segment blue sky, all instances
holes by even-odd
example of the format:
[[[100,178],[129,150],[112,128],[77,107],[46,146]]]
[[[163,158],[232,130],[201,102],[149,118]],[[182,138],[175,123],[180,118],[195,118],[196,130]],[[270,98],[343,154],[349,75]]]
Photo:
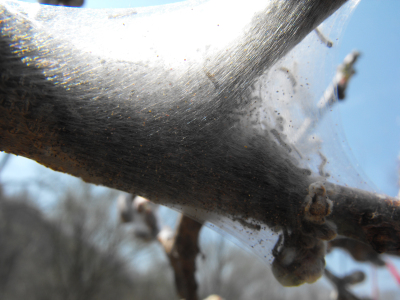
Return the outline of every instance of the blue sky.
[[[344,33],[339,56],[341,60],[351,49],[357,49],[362,52],[362,56],[356,66],[358,72],[351,83],[347,94],[348,100],[340,106],[343,127],[349,144],[356,159],[367,175],[381,191],[393,196],[397,194],[398,189],[397,182],[398,157],[400,146],[400,62],[399,54],[400,44],[400,37],[399,33],[400,23],[399,13],[400,9],[400,1],[394,0],[362,0],[354,12]]]

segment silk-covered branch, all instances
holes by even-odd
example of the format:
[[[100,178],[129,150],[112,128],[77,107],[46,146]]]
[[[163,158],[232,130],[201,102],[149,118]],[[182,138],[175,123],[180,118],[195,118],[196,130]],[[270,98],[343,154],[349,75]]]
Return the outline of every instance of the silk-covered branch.
[[[300,167],[279,141],[256,126],[257,113],[253,108],[254,100],[248,97],[247,89],[267,70],[343,4],[346,0],[327,0],[291,1],[270,1],[269,6],[263,7],[256,1],[249,2],[246,8],[254,6],[257,10],[249,12],[227,0],[223,8],[206,3],[198,9],[192,1],[182,7],[170,6],[166,11],[178,12],[173,18],[190,16],[174,27],[178,32],[163,31],[169,23],[141,34],[132,29],[135,22],[151,20],[147,17],[156,8],[138,10],[130,14],[118,14],[102,11],[90,16],[90,27],[80,13],[70,8],[41,8],[37,11],[4,1],[0,2],[1,33],[0,40],[0,150],[28,157],[55,170],[65,172],[92,182],[143,196],[154,202],[178,209],[196,219],[207,219],[207,214],[216,214],[230,219],[256,231],[264,227],[283,232],[286,236],[284,243],[311,251],[316,266],[311,275],[296,274],[296,279],[284,277],[302,261],[302,254],[296,264],[282,267],[285,256],[285,247],[277,247],[277,254],[283,259],[276,264],[280,278],[287,284],[311,282],[321,275],[324,249],[321,240],[330,240],[338,233],[369,242],[376,251],[398,252],[400,248],[399,207],[394,199],[331,184],[325,178]],[[126,31],[125,41],[131,42],[125,48],[118,47],[120,40],[102,32],[111,28],[115,35]],[[229,33],[247,16],[249,21],[232,38]],[[205,38],[209,43],[191,49],[185,40],[196,42]],[[68,23],[78,28],[72,36],[64,25]],[[238,17],[216,22],[218,15]],[[195,39],[185,31],[186,37],[179,30],[193,29]],[[89,51],[91,42],[102,46]],[[182,48],[189,50],[180,56]],[[101,52],[105,48],[112,52]]]

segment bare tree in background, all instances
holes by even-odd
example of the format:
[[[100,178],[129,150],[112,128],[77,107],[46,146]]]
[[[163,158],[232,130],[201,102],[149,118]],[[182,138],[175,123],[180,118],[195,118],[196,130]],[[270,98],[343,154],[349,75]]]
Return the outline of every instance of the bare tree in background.
[[[50,299],[54,300],[104,299],[131,299],[132,291],[134,284],[126,267],[126,263],[118,253],[122,241],[116,227],[112,228],[104,216],[108,211],[107,207],[96,207],[97,215],[81,205],[82,199],[70,193],[61,203],[57,214],[52,221],[47,220],[36,208],[29,204],[29,200],[23,194],[17,197],[9,198],[2,196],[0,200],[0,292],[1,299]]]
[[[127,287],[133,283],[127,280],[126,263],[122,261],[118,253],[122,242],[122,238],[115,225],[110,222],[109,212],[99,198],[90,194],[90,187],[82,186],[85,191],[79,196],[70,193],[61,201],[58,213],[53,217],[57,229],[52,232],[51,238],[52,248],[51,263],[55,277],[58,283],[57,288],[64,299],[122,299],[127,296]]]

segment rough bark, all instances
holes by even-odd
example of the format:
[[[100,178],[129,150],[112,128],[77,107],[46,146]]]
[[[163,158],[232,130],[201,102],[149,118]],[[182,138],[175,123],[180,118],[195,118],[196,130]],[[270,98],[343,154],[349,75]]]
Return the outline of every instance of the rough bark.
[[[310,176],[309,171],[298,168],[286,152],[260,130],[245,121],[241,115],[251,114],[249,101],[246,97],[246,89],[265,71],[343,4],[345,0],[320,0],[298,1],[276,1],[274,8],[257,15],[243,34],[228,49],[207,57],[203,64],[189,64],[179,72],[160,65],[131,63],[114,60],[100,60],[93,55],[78,50],[61,38],[42,32],[39,26],[1,5],[0,72],[0,150],[31,158],[48,167],[80,177],[86,181],[141,195],[157,203],[174,207],[208,211],[244,221],[251,219],[258,227],[264,224],[272,228],[294,228],[298,226],[310,184],[321,179]],[[393,199],[383,199],[364,192],[336,186],[331,198],[334,202],[333,212],[329,218],[338,227],[338,233],[367,241],[378,251],[399,251],[398,205]]]
[[[400,250],[400,200],[391,198],[387,196],[370,193],[360,190],[346,187],[334,186],[334,195],[330,197],[334,202],[334,209],[330,218],[336,224],[338,234],[362,241],[371,245],[373,249],[379,253],[387,252],[388,253],[399,254]]]
[[[196,257],[199,252],[198,239],[202,224],[187,217],[182,215],[180,219],[176,233],[171,248],[164,246],[174,272],[175,284],[179,295],[182,299],[193,300],[197,300],[197,282],[195,277],[196,269]]]

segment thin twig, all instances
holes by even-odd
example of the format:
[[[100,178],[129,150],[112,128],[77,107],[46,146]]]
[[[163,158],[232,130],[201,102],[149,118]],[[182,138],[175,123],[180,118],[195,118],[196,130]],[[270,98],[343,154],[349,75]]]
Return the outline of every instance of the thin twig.
[[[369,262],[375,265],[380,266],[385,266],[385,261],[382,259],[380,254],[373,250],[371,246],[356,240],[347,238],[338,238],[333,240],[328,243],[329,248],[341,248],[347,251],[351,255],[354,260],[361,262]]]
[[[198,222],[192,219],[182,215],[177,228],[172,247],[164,246],[164,248],[169,258],[171,265],[174,269],[175,283],[179,296],[184,299],[189,300],[197,300],[197,284],[195,276],[196,268],[196,258],[198,253],[199,253],[198,238],[202,225]]]
[[[360,272],[355,272],[349,275],[342,278],[340,278],[331,273],[328,269],[325,268],[325,275],[332,283],[336,288],[338,294],[336,299],[339,300],[361,300],[360,298],[356,297],[353,293],[348,290],[348,285],[353,284],[355,284],[363,281],[365,277],[365,274],[359,271]]]

